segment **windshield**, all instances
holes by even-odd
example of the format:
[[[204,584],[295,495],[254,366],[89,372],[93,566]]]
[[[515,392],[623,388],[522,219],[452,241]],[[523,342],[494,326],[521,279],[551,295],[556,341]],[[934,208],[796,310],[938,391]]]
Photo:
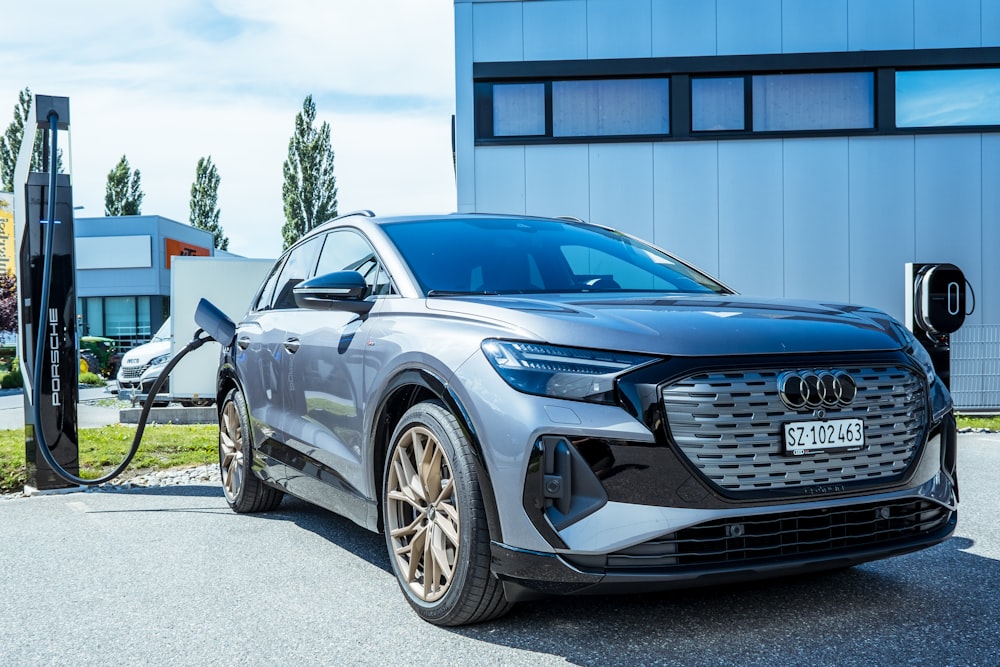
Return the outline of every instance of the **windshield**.
[[[170,318],[167,318],[153,336],[150,342],[165,341],[171,340]]]
[[[730,293],[714,280],[655,248],[613,231],[575,222],[538,219],[455,218],[437,220],[403,221],[385,224],[383,228],[405,259],[421,287],[429,297],[468,294],[623,292]]]

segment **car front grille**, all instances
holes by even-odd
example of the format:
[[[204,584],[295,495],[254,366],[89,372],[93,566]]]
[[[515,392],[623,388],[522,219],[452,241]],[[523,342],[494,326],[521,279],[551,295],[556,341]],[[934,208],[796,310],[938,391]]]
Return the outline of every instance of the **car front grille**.
[[[907,368],[896,366],[839,368],[852,376],[859,390],[851,405],[826,411],[825,419],[858,418],[864,420],[865,448],[859,451],[823,452],[796,457],[784,453],[783,432],[784,423],[818,419],[813,413],[792,411],[782,403],[777,390],[777,377],[783,370],[699,373],[660,388],[670,434],[686,458],[716,487],[733,495],[772,491],[808,493],[811,487],[863,482],[882,484],[900,480],[918,451],[927,421],[926,383]]]
[[[904,499],[890,502],[870,503],[839,508],[815,509],[717,520],[678,531],[608,555],[606,565],[607,572],[659,572],[690,568],[737,566],[765,561],[769,563],[799,559],[822,553],[831,556],[916,542],[943,536],[954,516],[954,511],[925,500]]]
[[[138,380],[141,376],[150,366],[148,363],[141,366],[131,367],[121,366],[121,378],[127,380]]]

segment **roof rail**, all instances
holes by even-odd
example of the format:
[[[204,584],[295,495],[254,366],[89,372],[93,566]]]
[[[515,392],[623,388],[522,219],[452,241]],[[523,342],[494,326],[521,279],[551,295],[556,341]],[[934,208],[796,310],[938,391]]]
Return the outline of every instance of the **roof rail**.
[[[573,216],[563,215],[565,216],[555,216],[555,219],[566,220],[566,221],[575,222],[583,224],[587,223],[579,217]]]
[[[371,218],[376,217],[374,212],[367,209],[353,211],[334,217],[335,220],[358,215]]]

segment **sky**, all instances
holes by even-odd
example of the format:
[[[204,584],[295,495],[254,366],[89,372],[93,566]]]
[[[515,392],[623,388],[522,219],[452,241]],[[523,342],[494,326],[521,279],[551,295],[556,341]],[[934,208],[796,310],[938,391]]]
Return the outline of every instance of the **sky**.
[[[250,257],[276,257],[281,251],[283,165],[296,116],[309,93],[317,106],[317,123],[330,123],[340,213],[369,208],[379,214],[455,211],[456,192],[451,150],[451,118],[455,108],[453,0],[170,0],[162,3],[127,0],[49,0],[43,13],[36,3],[5,2],[0,50],[0,133],[10,124],[19,91],[70,97],[69,156],[77,217],[103,217],[106,176],[124,154],[132,168],[141,171],[142,213],[188,223],[190,191],[199,157],[211,156],[221,178],[219,195],[220,221],[232,252]],[[68,142],[61,132],[60,147]]]

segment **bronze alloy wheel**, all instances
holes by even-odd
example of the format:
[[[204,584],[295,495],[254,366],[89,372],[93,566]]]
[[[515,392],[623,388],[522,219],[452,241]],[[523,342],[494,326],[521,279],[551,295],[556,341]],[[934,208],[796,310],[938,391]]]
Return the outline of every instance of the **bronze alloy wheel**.
[[[269,511],[277,507],[283,498],[283,491],[266,484],[254,474],[251,468],[253,457],[251,434],[243,394],[237,389],[232,389],[226,397],[219,414],[219,460],[222,485],[227,502],[232,509],[239,513],[248,513]]]
[[[414,595],[424,602],[436,602],[447,593],[452,582],[460,552],[461,513],[451,463],[442,445],[430,430],[420,425],[414,425],[402,434],[393,453],[387,483],[387,525],[398,571]]]
[[[225,403],[220,416],[220,466],[223,489],[227,500],[231,503],[235,502],[243,485],[244,455],[244,439],[241,421],[237,410],[236,401],[230,400]]]

